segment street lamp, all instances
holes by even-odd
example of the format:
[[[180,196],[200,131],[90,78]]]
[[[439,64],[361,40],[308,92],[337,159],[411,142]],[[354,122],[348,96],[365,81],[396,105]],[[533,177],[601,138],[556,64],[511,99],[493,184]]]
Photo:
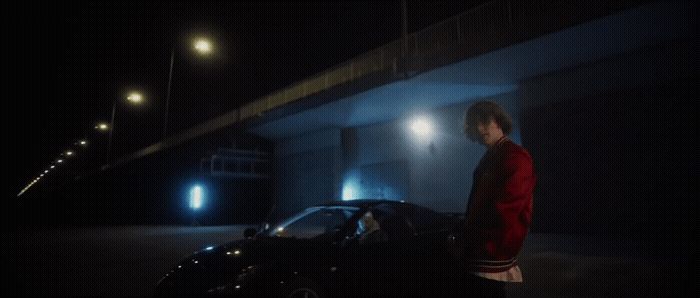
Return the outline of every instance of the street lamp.
[[[172,46],[171,52],[169,72],[168,79],[168,84],[166,96],[166,102],[164,115],[163,134],[163,140],[167,135],[168,116],[169,110],[169,103],[171,95],[172,81],[173,72],[175,55],[175,45]],[[193,46],[196,52],[203,56],[211,54],[213,50],[212,42],[207,39],[203,38],[198,38],[194,40]]]
[[[203,55],[207,55],[211,53],[212,49],[212,45],[210,41],[202,38],[200,39],[195,40],[194,45],[194,49],[198,52]]]
[[[131,93],[127,96],[127,100],[135,104],[139,104],[142,102],[143,98],[143,97],[140,93],[136,92],[132,92],[134,93]]]
[[[109,129],[109,125],[107,123],[101,122],[102,123],[98,123],[95,127],[95,129],[102,131],[107,131]]]
[[[107,164],[111,163],[110,162],[111,149],[112,145],[112,140],[115,127],[115,117],[117,104],[118,100],[114,100],[113,105],[111,119],[109,126],[103,123],[98,125],[100,130],[109,130],[108,146],[107,159]],[[143,95],[139,92],[132,92],[127,95],[126,99],[133,104],[138,104],[142,103],[143,99]]]

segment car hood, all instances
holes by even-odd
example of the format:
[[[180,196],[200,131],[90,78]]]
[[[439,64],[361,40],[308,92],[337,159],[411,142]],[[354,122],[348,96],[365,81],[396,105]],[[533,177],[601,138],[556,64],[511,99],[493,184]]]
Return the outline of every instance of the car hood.
[[[201,250],[181,260],[170,272],[166,273],[166,277],[189,275],[205,275],[209,273],[224,276],[231,274],[237,274],[242,268],[259,265],[265,263],[271,263],[283,260],[296,259],[304,255],[308,255],[318,250],[308,248],[315,248],[329,244],[316,241],[274,237],[257,237],[259,238],[237,240],[221,245]]]
[[[289,262],[315,259],[319,257],[317,248],[328,244],[315,241],[273,237],[259,237],[254,239],[246,239],[229,242],[225,244],[198,251],[182,260],[163,276],[156,286],[156,292],[165,293],[171,292],[182,294],[206,293],[219,288],[225,288],[233,282],[241,279],[243,275],[249,274],[253,270],[257,272],[264,271],[270,268],[277,268],[283,271],[291,266]]]

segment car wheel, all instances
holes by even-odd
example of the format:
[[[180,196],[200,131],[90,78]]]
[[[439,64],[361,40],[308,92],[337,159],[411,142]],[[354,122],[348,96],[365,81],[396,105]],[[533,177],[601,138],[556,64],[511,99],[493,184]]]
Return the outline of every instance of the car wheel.
[[[297,278],[289,284],[288,289],[283,297],[290,298],[321,298],[325,297],[325,294],[321,288],[317,283],[312,280],[304,278]]]

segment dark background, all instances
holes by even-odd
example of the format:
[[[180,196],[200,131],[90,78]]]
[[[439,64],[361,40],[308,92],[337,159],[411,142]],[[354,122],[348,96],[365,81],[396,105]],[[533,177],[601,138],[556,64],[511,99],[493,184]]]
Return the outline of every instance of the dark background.
[[[106,160],[106,136],[93,130],[96,121],[109,121],[112,103],[119,99],[113,150],[115,158],[156,142],[161,136],[170,49],[177,47],[169,120],[171,134],[222,113],[401,36],[401,2],[288,3],[106,3],[85,1],[65,3],[25,2],[4,5],[5,83],[3,122],[6,168],[3,228],[9,230],[18,224],[62,225],[186,224],[191,218],[186,205],[175,205],[165,213],[153,214],[148,211],[182,197],[195,182],[238,199],[211,203],[225,208],[210,209],[203,221],[207,224],[253,223],[261,219],[272,206],[270,188],[266,182],[236,184],[224,179],[202,179],[198,174],[198,159],[220,146],[269,149],[269,143],[252,138],[236,139],[235,127],[189,142],[177,150],[155,154],[135,164],[102,173],[98,169]],[[541,128],[523,132],[523,143],[533,155],[539,174],[533,232],[604,235],[626,245],[609,245],[604,242],[586,243],[597,251],[622,255],[664,256],[654,259],[669,270],[654,272],[687,290],[697,277],[697,206],[697,79],[683,76],[663,83],[631,89],[615,89],[598,97],[538,106],[524,111],[522,126]],[[409,33],[461,12],[483,1],[408,3]],[[86,137],[91,144],[62,167],[34,186],[24,197],[15,197],[19,191],[76,141]],[[203,61],[189,54],[188,37],[202,32],[213,37],[218,55]],[[667,56],[686,53],[673,59],[697,65],[695,46],[668,44],[672,50],[651,49]],[[626,274],[638,268],[606,263],[594,275],[604,283],[615,283],[616,274]],[[548,285],[552,276],[567,278],[562,263],[545,263],[535,257],[532,268],[540,268]],[[138,88],[146,93],[147,104],[137,109],[122,103],[127,89]],[[63,260],[82,260],[82,254],[66,259],[65,252],[42,246],[45,256]],[[44,268],[29,251],[25,260]],[[565,242],[566,248],[578,249],[576,242]],[[541,294],[542,286],[532,286],[533,293]],[[46,281],[66,282],[48,275]],[[64,239],[59,228],[55,238]],[[10,269],[14,258],[9,254]]]
[[[167,131],[172,134],[239,106],[400,37],[401,33],[401,1],[327,3],[323,2],[188,3],[112,2],[80,1],[65,3],[24,2],[12,4],[6,10],[8,50],[6,60],[10,66],[6,81],[12,91],[5,103],[4,128],[8,137],[8,198],[24,210],[39,208],[56,215],[55,208],[63,209],[66,187],[75,187],[66,182],[77,179],[100,179],[109,184],[109,180],[126,179],[134,175],[113,173],[111,178],[94,177],[107,158],[107,134],[92,129],[98,121],[109,122],[113,101],[118,101],[111,155],[112,160],[157,142],[162,135],[170,55],[172,47],[176,50]],[[440,1],[428,3],[408,1],[407,5],[408,33],[413,32],[478,5],[486,1]],[[24,199],[15,197],[21,190],[69,148],[77,149],[75,157],[33,186]],[[215,54],[204,59],[195,56],[191,48],[192,36],[209,36],[214,43]],[[124,101],[129,90],[139,90],[145,94],[145,103],[137,108]],[[182,163],[173,171],[195,171],[199,165]],[[100,204],[100,198],[86,198],[70,204]],[[87,139],[90,145],[84,149],[74,145],[80,139]],[[127,198],[120,198],[123,205],[135,205]],[[196,147],[190,154],[196,159],[200,153]],[[102,183],[93,182],[95,188],[103,190]],[[153,167],[151,177],[158,177],[158,170]],[[34,215],[38,221],[46,216]]]

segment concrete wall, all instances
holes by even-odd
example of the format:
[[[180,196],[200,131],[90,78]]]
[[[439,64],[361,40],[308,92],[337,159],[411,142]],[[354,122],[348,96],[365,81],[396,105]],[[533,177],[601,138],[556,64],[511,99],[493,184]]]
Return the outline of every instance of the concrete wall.
[[[390,122],[351,129],[357,144],[346,148],[353,159],[347,164],[344,189],[356,188],[353,198],[370,198],[377,194],[385,193],[385,198],[402,200],[426,206],[440,211],[463,212],[471,186],[473,170],[485,151],[483,147],[468,140],[463,134],[463,113],[471,102],[467,102],[438,109],[413,113]],[[516,93],[509,93],[487,99],[495,101],[504,106],[513,116],[517,124],[518,114],[515,108]],[[424,119],[432,124],[432,132],[425,136],[418,135],[411,128],[415,119]],[[517,125],[512,136],[515,141],[519,142],[519,130]],[[380,171],[376,167],[384,169],[380,176],[372,173]],[[388,189],[388,197],[385,191],[380,191],[376,188]]]
[[[442,211],[463,212],[471,185],[472,172],[485,150],[482,146],[468,141],[462,133],[463,113],[470,103],[464,103],[435,110],[408,115],[394,121],[367,126],[338,129],[333,128],[312,132],[299,137],[282,140],[275,145],[275,200],[277,204],[276,217],[287,215],[313,204],[330,200],[380,198],[409,201]],[[433,123],[433,134],[425,138],[416,136],[410,128],[412,121],[418,117],[423,117]],[[513,92],[489,99],[500,103],[510,112],[517,124],[518,114],[515,101],[517,93]],[[520,132],[516,123],[512,136],[516,142],[520,142]]]
[[[276,143],[274,151],[274,201],[275,207],[272,219],[284,217],[311,205],[333,200],[339,196],[337,187],[340,177],[340,172],[343,166],[341,139],[341,129],[331,128],[313,132],[294,138],[286,139]]]
[[[693,146],[697,138],[697,88],[693,73],[697,68],[695,53],[688,40],[677,40],[644,48],[584,65],[558,71],[522,82],[521,90],[523,121],[523,142],[533,155],[538,175],[533,222],[533,230],[550,232],[622,233],[657,234],[671,239],[676,236],[685,237],[694,228],[697,188],[692,180],[697,178],[697,155]]]

